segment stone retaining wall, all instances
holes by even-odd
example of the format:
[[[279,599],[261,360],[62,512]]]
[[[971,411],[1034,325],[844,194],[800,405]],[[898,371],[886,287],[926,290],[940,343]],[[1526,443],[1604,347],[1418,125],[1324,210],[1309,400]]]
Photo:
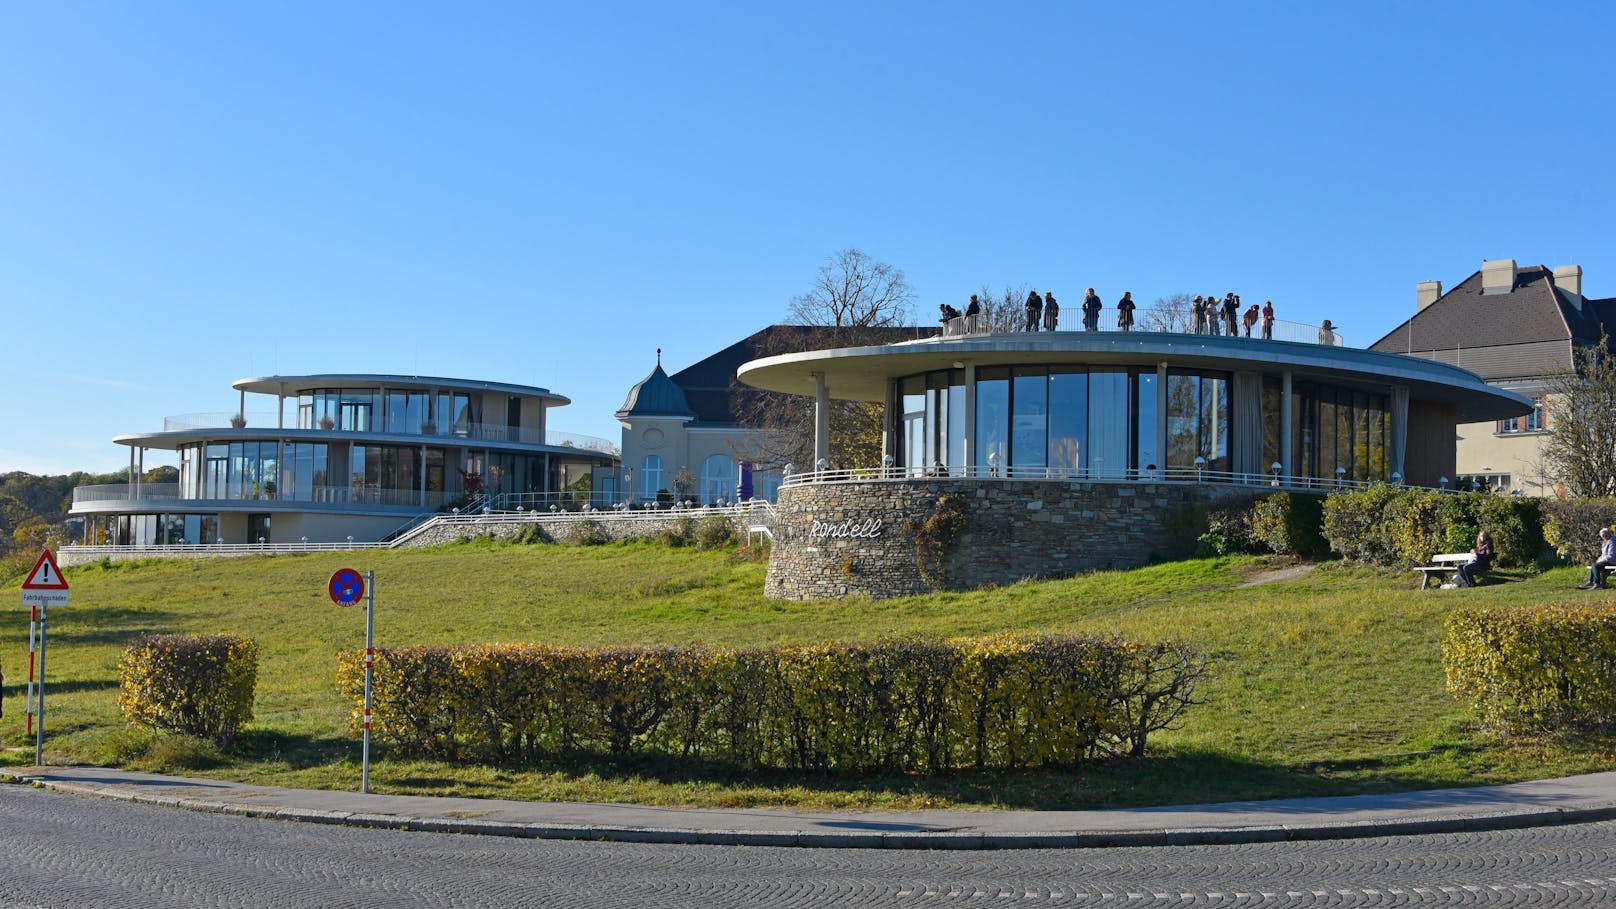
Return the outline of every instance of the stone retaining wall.
[[[610,541],[655,537],[687,518],[698,523],[715,515],[697,511],[623,514],[605,511],[588,514],[570,513],[523,516],[493,514],[470,521],[463,520],[430,526],[422,532],[401,542],[399,548],[416,548],[443,545],[476,538],[511,539],[538,525],[547,539],[560,542],[576,541],[583,534],[598,534]],[[744,516],[719,514],[730,521],[738,538],[745,539],[748,523]]]
[[[818,483],[784,487],[780,492],[765,592],[769,597],[800,600],[857,595],[888,597],[945,589],[964,590],[1036,577],[1062,577],[1093,570],[1129,568],[1193,553],[1208,510],[1244,505],[1270,489],[1159,482],[1115,483],[940,478],[919,480]],[[923,571],[916,551],[914,529],[936,513],[937,501],[944,495],[959,495],[964,502],[965,526],[929,578]]]

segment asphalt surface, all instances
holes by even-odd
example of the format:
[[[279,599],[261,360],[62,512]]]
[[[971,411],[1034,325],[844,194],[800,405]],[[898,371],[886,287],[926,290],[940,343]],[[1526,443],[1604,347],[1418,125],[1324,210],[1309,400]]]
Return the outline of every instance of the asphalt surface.
[[[617,804],[530,802],[469,798],[364,794],[348,791],[290,789],[90,767],[33,767],[0,770],[13,781],[74,793],[199,811],[335,825],[548,839],[603,840],[636,843],[797,847],[972,850],[1261,843],[1518,829],[1616,818],[1616,772],[1505,785],[1378,795],[1088,811],[807,812],[770,809],[683,809]]]

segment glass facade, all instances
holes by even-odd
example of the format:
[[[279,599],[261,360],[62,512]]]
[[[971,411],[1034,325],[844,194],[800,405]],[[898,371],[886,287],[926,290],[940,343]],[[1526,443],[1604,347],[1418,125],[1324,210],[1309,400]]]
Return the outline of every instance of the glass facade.
[[[158,514],[91,515],[85,519],[85,544],[90,545],[182,545],[213,544],[219,541],[219,518],[217,514]]]
[[[1237,454],[1246,474],[1265,475],[1282,456],[1283,396],[1278,378],[1254,379],[1242,407],[1256,409],[1247,425],[1246,452],[1237,452],[1233,374],[1211,370],[1167,369],[1164,382],[1155,368],[1058,365],[977,368],[976,372],[973,470],[979,475],[1096,478],[1236,473]],[[1387,480],[1391,431],[1388,395],[1299,382],[1292,391],[1292,475],[1320,479]],[[966,391],[964,370],[945,370],[897,379],[894,388],[897,463],[912,473],[962,473],[965,466]]]
[[[702,465],[699,483],[699,501],[703,504],[710,504],[735,499],[738,477],[733,461],[725,455],[715,454],[705,459]]]
[[[316,389],[300,393],[297,399],[296,428],[409,434],[469,436],[480,430],[482,397],[467,394],[418,390],[385,391],[381,389]]]

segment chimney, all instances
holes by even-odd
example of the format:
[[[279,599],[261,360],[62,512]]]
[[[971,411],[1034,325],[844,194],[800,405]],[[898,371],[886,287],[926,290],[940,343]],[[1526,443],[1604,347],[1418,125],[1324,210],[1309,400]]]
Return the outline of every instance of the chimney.
[[[1482,295],[1505,294],[1512,292],[1516,283],[1516,262],[1512,259],[1484,261],[1482,268]]]
[[[1442,296],[1442,283],[1438,281],[1423,281],[1416,284],[1417,301],[1417,312],[1422,310],[1434,302]]]
[[[1582,297],[1582,277],[1583,271],[1581,266],[1574,265],[1556,267],[1553,272],[1554,283],[1557,288],[1567,293],[1578,297]]]

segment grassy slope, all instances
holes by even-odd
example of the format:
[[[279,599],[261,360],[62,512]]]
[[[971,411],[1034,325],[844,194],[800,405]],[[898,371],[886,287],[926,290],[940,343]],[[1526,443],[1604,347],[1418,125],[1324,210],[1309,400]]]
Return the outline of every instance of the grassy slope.
[[[335,652],[363,644],[363,610],[333,607],[323,589],[330,572],[345,566],[377,572],[377,645],[493,641],[538,641],[567,644],[700,642],[750,644],[907,634],[965,636],[1007,631],[1104,631],[1141,639],[1165,637],[1192,641],[1215,659],[1207,703],[1191,712],[1182,728],[1153,739],[1153,758],[1076,771],[828,781],[784,776],[734,777],[712,769],[664,763],[567,763],[515,770],[394,762],[373,767],[373,782],[382,792],[465,792],[524,798],[614,799],[674,804],[791,804],[815,806],[990,805],[1080,807],[1359,792],[1501,781],[1611,767],[1610,743],[1493,743],[1469,730],[1443,687],[1439,647],[1442,618],[1456,604],[1581,598],[1574,568],[1463,592],[1420,591],[1412,574],[1326,565],[1294,579],[1243,588],[1240,583],[1272,565],[1248,559],[1194,561],[974,592],[876,601],[775,602],[761,596],[763,565],[716,554],[639,543],[592,548],[475,544],[433,550],[163,562],[69,570],[73,601],[51,615],[47,745],[54,761],[123,762],[158,770],[188,765],[209,773],[283,785],[347,787],[357,783],[357,747],[343,732],[348,710],[334,690]],[[124,641],[148,631],[230,631],[253,637],[262,648],[255,724],[236,749],[210,764],[184,748],[124,728],[115,708],[117,663]],[[0,656],[10,671],[1,736],[13,763],[32,761],[23,732],[21,682],[26,676],[26,614],[0,628]]]

